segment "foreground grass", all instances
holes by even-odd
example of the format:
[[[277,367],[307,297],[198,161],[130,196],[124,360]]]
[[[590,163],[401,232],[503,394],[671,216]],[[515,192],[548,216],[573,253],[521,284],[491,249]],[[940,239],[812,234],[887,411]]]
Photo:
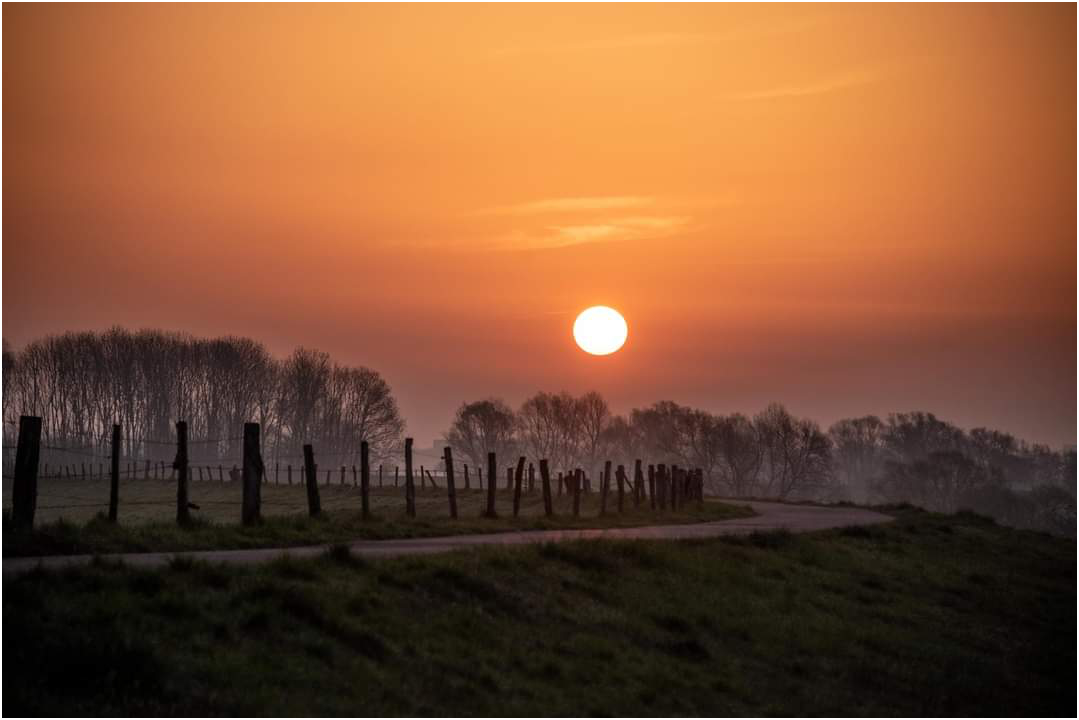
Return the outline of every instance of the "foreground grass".
[[[543,715],[1075,715],[1076,542],[999,527],[975,516],[942,517],[904,510],[893,524],[795,536],[782,533],[688,542],[587,542],[364,562],[337,548],[318,561],[288,560],[245,570],[178,561],[167,570],[139,571],[106,564],[54,573],[42,571],[4,582],[3,686],[6,714]]]
[[[173,522],[158,521],[139,524],[111,524],[101,515],[84,524],[59,520],[35,527],[32,532],[15,532],[6,516],[3,528],[3,557],[47,555],[283,547],[364,540],[388,539],[526,530],[622,527],[712,521],[752,515],[748,507],[709,501],[700,506],[692,504],[675,512],[652,512],[645,504],[636,509],[628,498],[620,515],[615,506],[599,516],[599,500],[595,493],[581,497],[581,516],[573,518],[570,498],[555,498],[555,517],[545,518],[540,493],[522,496],[521,518],[512,518],[512,494],[499,490],[497,502],[499,517],[492,519],[479,517],[486,494],[477,490],[460,493],[459,517],[455,522],[446,516],[444,491],[417,491],[418,518],[407,518],[402,509],[384,502],[374,505],[378,514],[365,521],[355,506],[329,510],[315,519],[303,514],[267,517],[257,526],[247,527],[234,523],[199,520],[184,528]]]

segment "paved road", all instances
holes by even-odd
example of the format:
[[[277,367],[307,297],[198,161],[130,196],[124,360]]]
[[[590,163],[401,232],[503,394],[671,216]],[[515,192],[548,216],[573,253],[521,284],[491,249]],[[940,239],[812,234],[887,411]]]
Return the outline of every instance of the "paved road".
[[[757,531],[786,529],[795,533],[849,526],[876,524],[890,521],[892,517],[864,509],[849,507],[825,507],[763,502],[732,501],[750,505],[756,512],[757,516],[704,523],[649,526],[626,528],[531,531],[374,541],[359,541],[349,544],[354,554],[370,557],[388,557],[449,552],[483,546],[521,545],[584,539],[684,539],[746,534]],[[100,557],[109,560],[120,560],[131,566],[148,568],[166,566],[173,558],[182,557],[227,564],[253,564],[267,562],[287,554],[296,558],[308,558],[324,554],[329,545],[284,548],[151,553],[107,554]],[[3,559],[3,576],[13,576],[41,565],[47,568],[57,568],[91,563],[92,555]]]

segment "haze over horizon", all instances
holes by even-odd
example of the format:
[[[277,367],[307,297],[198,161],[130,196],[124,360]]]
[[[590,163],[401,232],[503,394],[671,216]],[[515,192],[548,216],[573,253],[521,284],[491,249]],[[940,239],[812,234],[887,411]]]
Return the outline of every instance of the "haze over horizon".
[[[536,390],[604,393],[617,413],[665,399],[717,412],[755,413],[774,400],[825,425],[843,417],[926,409],[965,428],[986,426],[1057,446],[1076,443],[1076,342],[1076,7],[1072,6],[567,6],[263,6],[256,15],[238,6],[5,6],[4,41],[4,337],[18,347],[45,334],[115,325],[252,337],[280,356],[301,345],[327,351],[337,362],[370,366],[388,379],[416,442],[426,446],[445,430],[460,402],[496,395],[515,405]],[[617,307],[629,323],[624,349],[600,358],[579,351],[570,332],[575,314],[595,303]]]

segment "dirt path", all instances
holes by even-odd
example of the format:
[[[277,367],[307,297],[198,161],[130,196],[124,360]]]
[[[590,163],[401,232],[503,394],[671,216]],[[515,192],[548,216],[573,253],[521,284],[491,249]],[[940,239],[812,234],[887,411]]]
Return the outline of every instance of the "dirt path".
[[[521,545],[584,539],[684,539],[746,534],[753,532],[785,529],[796,533],[848,526],[876,524],[891,521],[889,516],[855,507],[825,507],[763,502],[744,502],[756,510],[757,516],[704,523],[623,528],[532,531],[373,541],[356,541],[349,546],[354,554],[370,557],[381,557],[441,553],[483,546]],[[207,551],[113,554],[99,556],[107,560],[120,560],[131,566],[147,568],[166,566],[173,558],[182,557],[227,564],[253,564],[267,562],[286,554],[296,558],[314,557],[326,552],[328,545],[300,547]],[[57,568],[91,563],[92,555],[8,558],[3,560],[3,576],[12,576],[38,567]]]

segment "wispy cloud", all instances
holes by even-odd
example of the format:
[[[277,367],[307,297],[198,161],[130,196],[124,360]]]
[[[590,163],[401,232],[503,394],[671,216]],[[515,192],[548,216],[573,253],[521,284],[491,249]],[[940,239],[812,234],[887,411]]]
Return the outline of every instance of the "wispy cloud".
[[[874,73],[863,70],[858,70],[831,77],[820,81],[806,84],[781,86],[728,96],[731,100],[753,101],[795,97],[814,96],[872,83],[878,78]]]
[[[526,203],[489,208],[476,212],[480,215],[533,215],[593,211],[602,211],[649,206],[655,199],[649,197],[627,196],[601,196],[599,197],[578,197],[545,199]]]
[[[495,246],[505,249],[550,249],[594,242],[615,242],[662,237],[686,228],[690,222],[690,218],[681,216],[633,216],[612,218],[587,223],[547,226],[531,233],[518,231],[502,236],[495,241]]]

